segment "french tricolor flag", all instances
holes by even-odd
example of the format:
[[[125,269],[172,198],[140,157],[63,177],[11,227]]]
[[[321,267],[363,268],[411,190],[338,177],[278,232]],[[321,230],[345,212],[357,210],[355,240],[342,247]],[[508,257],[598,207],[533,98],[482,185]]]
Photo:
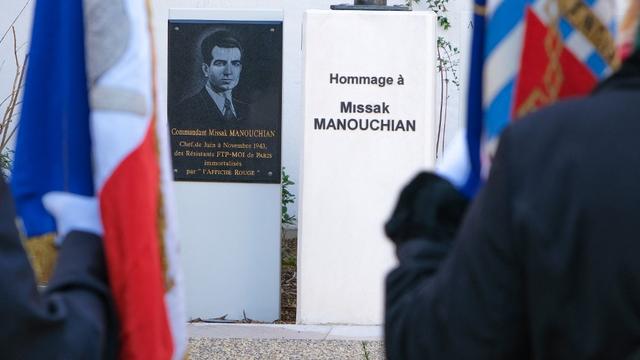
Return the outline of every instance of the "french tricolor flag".
[[[145,0],[100,1],[94,0],[43,0],[37,1],[22,112],[19,127],[12,180],[12,187],[27,238],[41,238],[56,233],[55,221],[42,205],[42,196],[53,191],[97,197],[99,205],[110,284],[120,320],[120,359],[183,359],[186,347],[186,333],[180,274],[178,267],[178,246],[174,230],[169,156],[165,121],[156,101],[156,73],[148,4]]]

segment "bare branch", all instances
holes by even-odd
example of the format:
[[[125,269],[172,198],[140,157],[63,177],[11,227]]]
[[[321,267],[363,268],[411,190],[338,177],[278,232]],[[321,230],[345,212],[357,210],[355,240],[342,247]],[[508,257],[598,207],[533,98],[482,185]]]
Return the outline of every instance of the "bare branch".
[[[16,75],[18,78],[17,84],[14,82],[13,92],[10,104],[9,104],[2,123],[3,124],[3,128],[1,132],[2,136],[2,140],[0,143],[0,155],[4,149],[15,133],[17,126],[14,126],[10,133],[8,126],[11,122],[13,118],[16,107],[20,104],[18,101],[19,100],[25,73],[28,56],[25,56],[21,66],[18,64],[16,72]]]
[[[28,45],[28,42],[26,41],[19,45],[17,49],[19,51],[20,51],[26,46]]]
[[[443,115],[444,93],[444,76],[446,76],[446,71],[442,65],[439,68],[441,84],[440,90],[439,111],[438,129],[437,133],[436,148],[436,159],[438,159],[438,153],[440,146],[441,136],[443,125]],[[438,45],[436,48],[438,59],[442,58],[440,52],[441,49]]]
[[[19,104],[20,93],[22,88],[26,66],[27,57],[26,55],[21,65],[18,59],[17,48],[17,39],[15,31],[15,27],[12,26],[13,41],[14,49],[14,56],[16,63],[16,70],[9,102],[2,120],[0,134],[2,138],[0,142],[0,155],[2,153],[14,134],[16,127],[14,127],[11,131],[9,126],[14,118],[16,108]]]
[[[8,101],[10,101],[15,94],[16,92],[21,91],[24,87],[24,83],[18,88],[13,90],[4,98],[0,101],[0,107],[6,103]]]
[[[5,97],[1,102],[0,100],[0,108],[3,104],[4,105],[5,102],[10,99],[11,95],[11,93]]]
[[[19,74],[20,69],[18,68],[14,77],[13,85],[12,86],[12,90],[10,94],[10,99],[4,114],[3,118],[2,123],[6,122],[9,117],[11,117],[12,111],[13,113],[14,104],[17,100],[18,96],[18,92],[16,88],[20,73]]]
[[[17,39],[16,35],[15,28],[13,25],[11,28],[13,36],[13,45],[14,53],[13,51],[15,63],[16,67],[18,67],[18,71],[20,71],[19,68],[20,64],[19,63],[17,51]]]
[[[442,141],[441,146],[442,144],[442,156],[444,156],[445,150],[446,131],[448,108],[448,101],[449,95],[448,97],[449,92],[448,85],[449,81],[446,71],[445,74],[445,87],[444,92],[446,96],[445,97],[443,106],[444,108],[444,113],[442,121],[443,122]]]
[[[5,168],[10,162],[6,152],[6,147],[16,133],[18,120],[21,112],[16,110],[23,104],[20,98],[23,87],[27,60],[28,56],[25,55],[21,62],[18,52],[25,46],[26,42],[18,45],[15,24],[32,0],[27,0],[22,8],[5,31],[0,38],[0,45],[4,41],[7,35],[11,32],[13,39],[13,55],[16,68],[10,94],[0,101],[0,107],[6,105],[0,126],[0,157],[7,161],[0,164],[0,167]],[[6,60],[2,59],[0,66],[0,70],[4,67]]]
[[[20,68],[19,64],[17,60],[16,46],[15,35],[15,30],[13,31],[14,39],[14,55],[16,58],[16,72],[14,76],[13,84],[12,85],[11,98],[8,106],[3,117],[2,123],[6,122],[8,118],[10,118],[13,111],[14,104],[17,100],[17,91],[18,83],[20,76]]]
[[[8,33],[11,27],[13,27],[30,2],[31,2],[31,0],[27,0],[25,4],[18,14],[16,16],[5,32],[0,39],[0,44],[4,40]]]
[[[5,147],[9,144],[8,143],[15,134],[18,128],[18,123],[16,123],[13,127],[8,137],[7,138],[4,142],[0,144],[0,155],[3,151],[4,152]]]

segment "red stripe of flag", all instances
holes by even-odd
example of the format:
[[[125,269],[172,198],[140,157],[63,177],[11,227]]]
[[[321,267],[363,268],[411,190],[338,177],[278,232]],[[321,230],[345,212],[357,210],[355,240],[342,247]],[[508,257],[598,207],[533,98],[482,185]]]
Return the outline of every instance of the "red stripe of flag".
[[[124,159],[105,183],[99,195],[104,229],[105,249],[109,272],[109,278],[120,321],[121,339],[120,359],[170,359],[173,353],[173,343],[164,300],[164,289],[159,236],[158,231],[159,170],[154,129],[155,120],[152,120],[141,145]]]

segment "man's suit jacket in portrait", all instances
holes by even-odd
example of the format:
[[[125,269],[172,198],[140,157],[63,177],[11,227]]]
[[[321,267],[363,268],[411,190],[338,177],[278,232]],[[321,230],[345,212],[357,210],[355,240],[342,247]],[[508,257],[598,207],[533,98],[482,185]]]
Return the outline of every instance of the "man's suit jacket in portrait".
[[[218,128],[222,129],[229,128],[250,128],[248,116],[249,108],[248,104],[232,97],[233,108],[235,109],[236,120],[229,121],[225,121],[223,114],[209,94],[204,86],[201,91],[194,95],[180,102],[176,108],[172,113],[171,118],[172,127],[184,129],[201,128]]]

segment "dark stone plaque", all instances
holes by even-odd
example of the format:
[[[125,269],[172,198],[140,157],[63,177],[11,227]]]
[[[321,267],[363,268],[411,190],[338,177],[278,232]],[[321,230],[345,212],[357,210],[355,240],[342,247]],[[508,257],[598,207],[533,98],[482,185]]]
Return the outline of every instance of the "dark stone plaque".
[[[202,21],[170,20],[169,24],[168,45],[168,110],[174,179],[179,181],[246,182],[255,183],[280,183],[281,155],[282,51],[282,22],[231,21],[213,20]]]

